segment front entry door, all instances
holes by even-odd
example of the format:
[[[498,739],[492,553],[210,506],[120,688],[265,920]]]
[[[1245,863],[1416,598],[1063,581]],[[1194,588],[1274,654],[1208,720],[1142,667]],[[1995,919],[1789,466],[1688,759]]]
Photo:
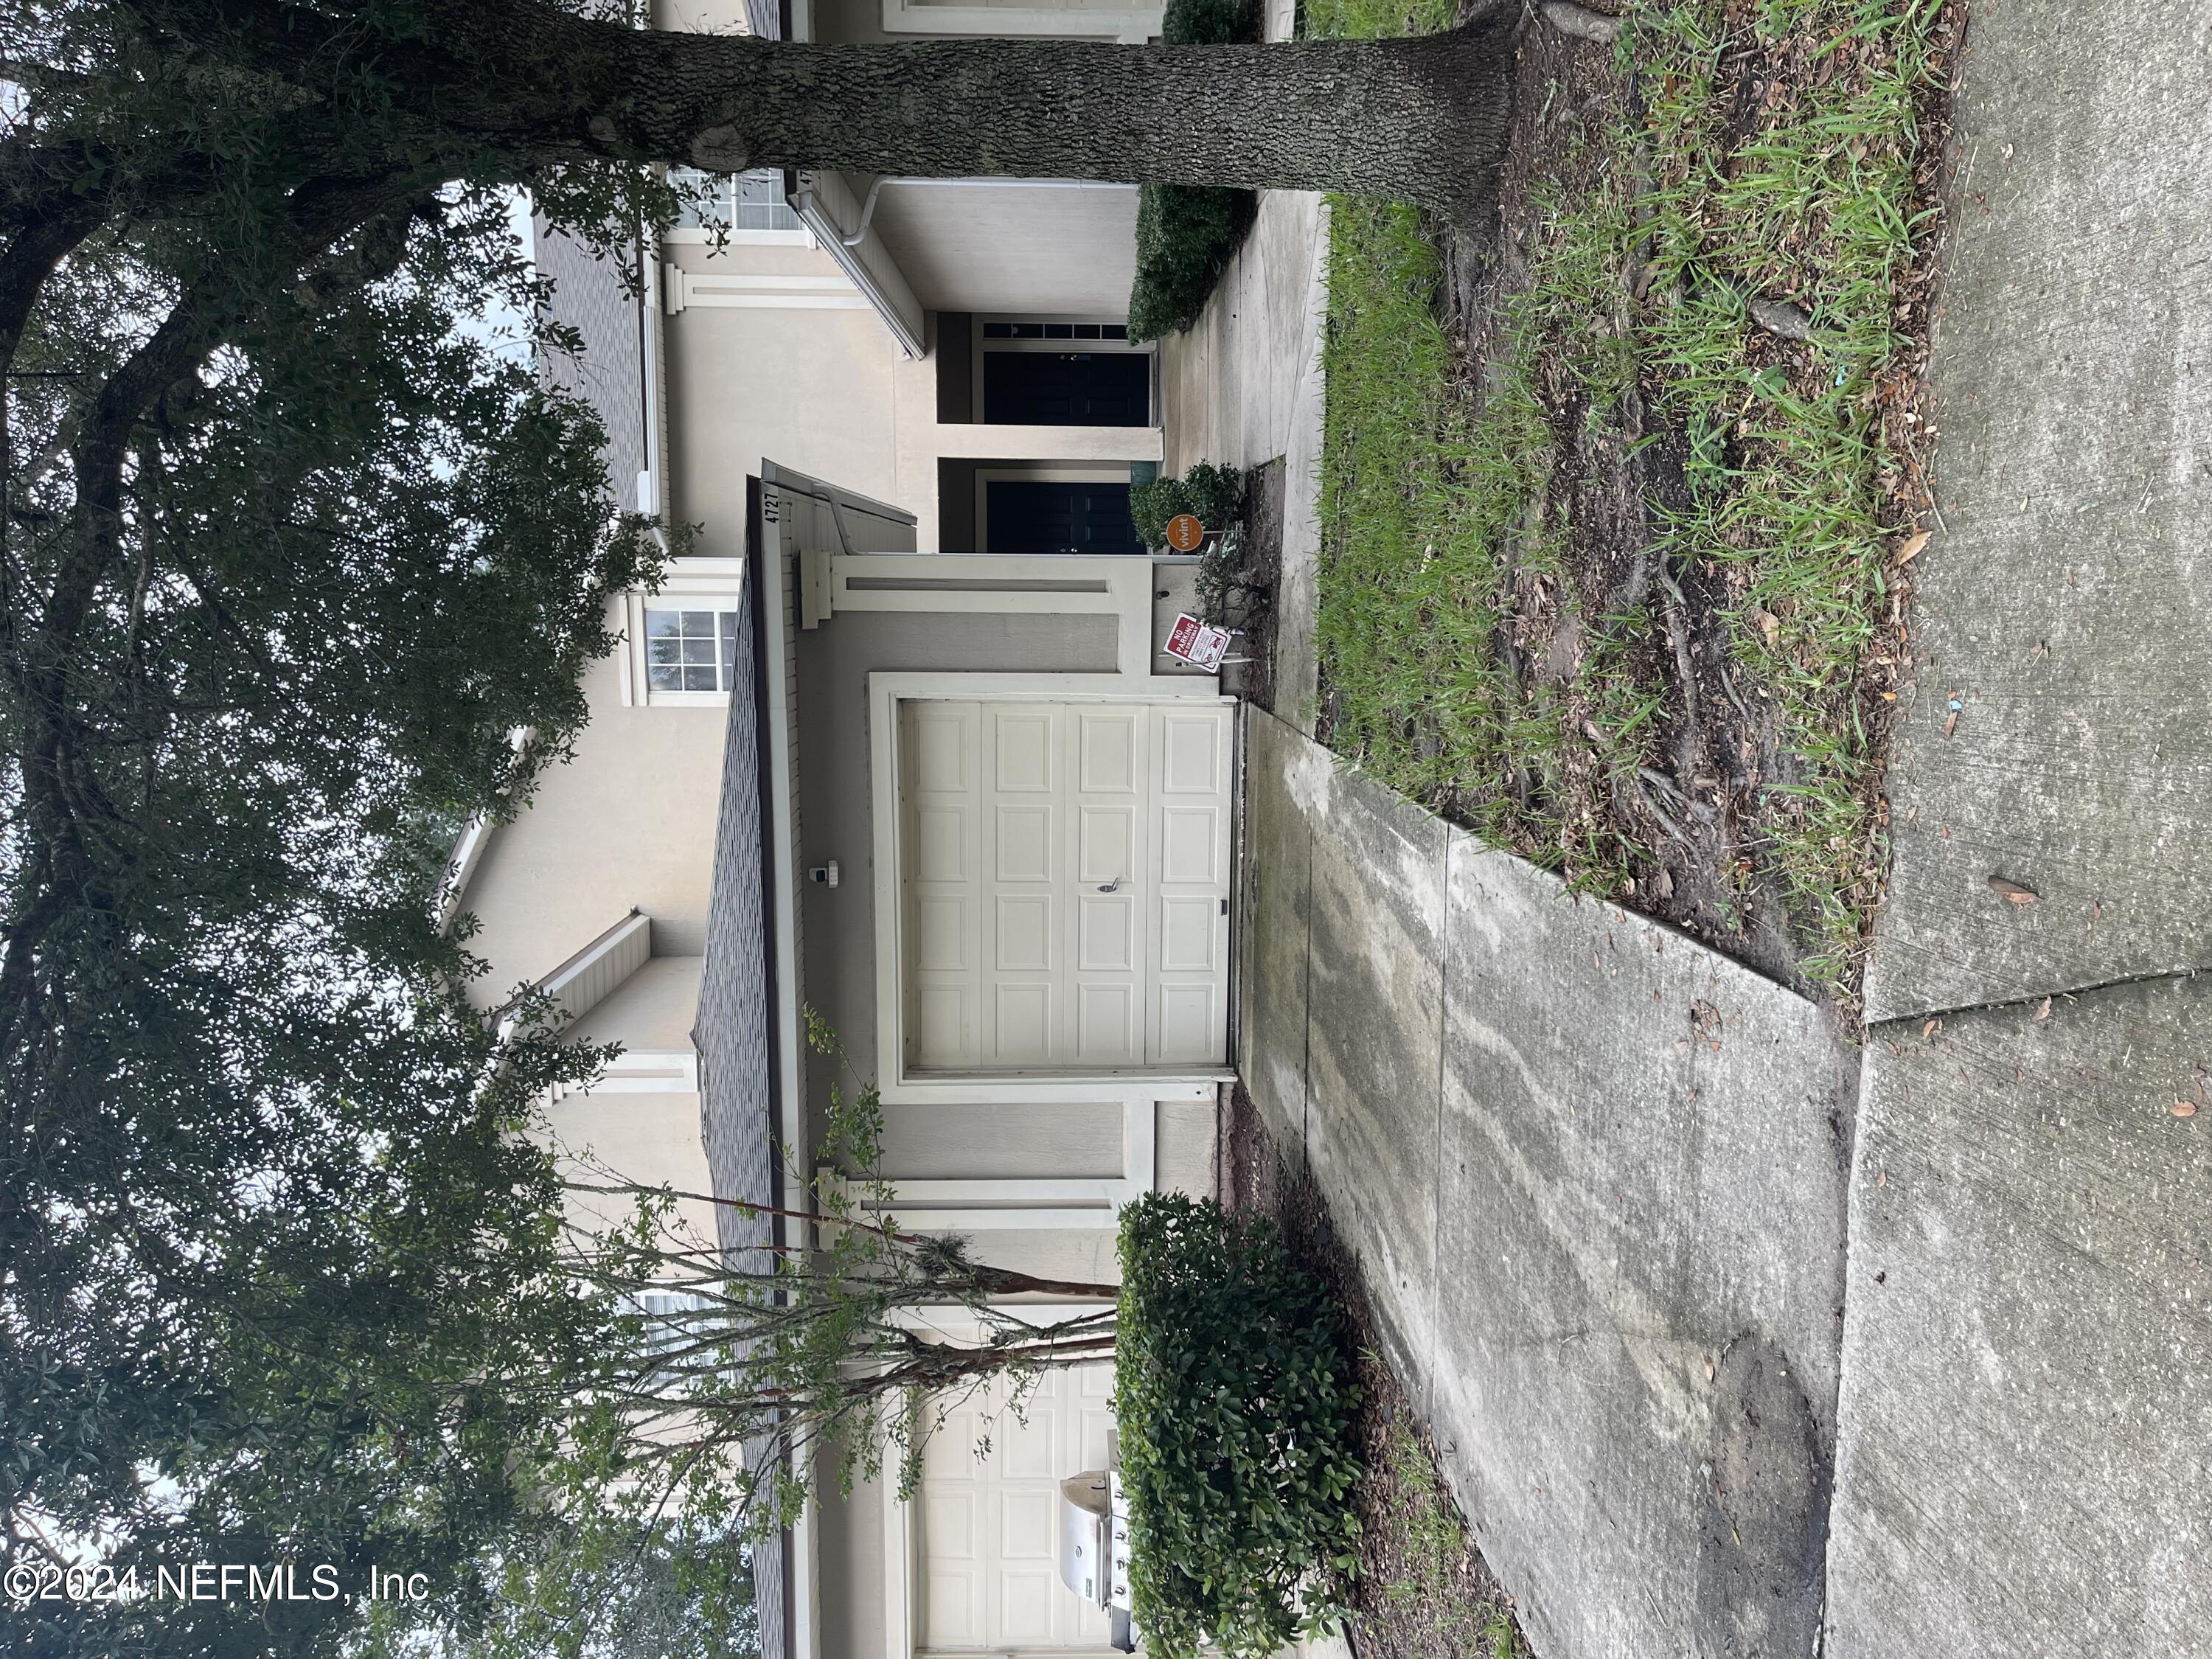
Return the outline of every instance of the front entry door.
[[[1227,704],[918,701],[900,703],[902,1007],[908,1068],[959,1073],[1006,1071],[1093,1073],[1144,1068],[1212,1068],[1225,1063],[1231,733]]]
[[[1152,356],[1149,352],[987,350],[984,355],[984,419],[994,424],[1145,427],[1151,424]]]
[[[987,479],[985,483],[985,551],[999,555],[1138,555],[1146,550],[1135,531],[1129,507],[1130,485],[1125,481],[1043,479]]]

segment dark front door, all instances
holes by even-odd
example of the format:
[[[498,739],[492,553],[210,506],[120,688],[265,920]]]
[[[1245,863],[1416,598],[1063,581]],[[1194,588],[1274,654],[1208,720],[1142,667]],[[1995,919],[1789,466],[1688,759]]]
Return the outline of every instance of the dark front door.
[[[988,551],[995,554],[1139,554],[1143,552],[1129,514],[1127,483],[1071,481],[987,480]]]
[[[989,423],[1141,427],[1151,425],[1151,355],[1135,352],[1000,350],[984,352],[984,411]]]

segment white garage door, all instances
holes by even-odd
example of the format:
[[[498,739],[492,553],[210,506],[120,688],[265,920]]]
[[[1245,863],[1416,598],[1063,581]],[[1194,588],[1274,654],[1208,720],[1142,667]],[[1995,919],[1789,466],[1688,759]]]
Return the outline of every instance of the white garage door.
[[[1229,706],[922,701],[900,704],[904,1036],[909,1067],[951,1071],[1076,1070],[1218,1066],[1225,1060],[1232,726]]]
[[[1066,1476],[1107,1466],[1113,1367],[1100,1364],[1042,1376],[1019,1416],[1000,1407],[998,1393],[980,1394],[952,1413],[926,1448],[920,1506],[922,1647],[932,1651],[1106,1646],[1109,1633],[1107,1617],[1065,1588],[1057,1569],[1058,1482]]]

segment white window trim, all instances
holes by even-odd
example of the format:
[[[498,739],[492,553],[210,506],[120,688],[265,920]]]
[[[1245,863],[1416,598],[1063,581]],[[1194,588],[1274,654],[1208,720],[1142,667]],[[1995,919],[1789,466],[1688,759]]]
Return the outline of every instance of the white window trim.
[[[1147,656],[1141,672],[1109,675],[1028,673],[872,673],[868,678],[878,1054],[880,1097],[884,1104],[994,1098],[1097,1100],[1102,1084],[1153,1101],[1177,1098],[1176,1085],[1206,1092],[1236,1076],[1231,1068],[1140,1067],[910,1073],[907,1063],[900,980],[902,957],[897,753],[898,702],[921,700],[1153,702],[1181,703],[1197,699],[1232,706],[1236,700],[1220,694],[1211,677],[1151,676]],[[997,561],[1003,564],[1056,564],[1072,575],[1079,556],[1060,556],[1054,559]],[[1137,564],[1150,579],[1149,562],[1089,557],[1081,564]],[[1143,633],[1136,636],[1140,650],[1149,645],[1149,610]]]

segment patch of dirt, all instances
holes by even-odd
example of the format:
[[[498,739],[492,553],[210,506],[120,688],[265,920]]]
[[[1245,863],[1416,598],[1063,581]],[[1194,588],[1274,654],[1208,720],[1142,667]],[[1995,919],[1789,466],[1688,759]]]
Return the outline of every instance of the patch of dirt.
[[[1771,789],[1799,781],[1772,703],[1738,682],[1729,649],[1750,578],[1741,567],[1706,564],[1670,574],[1651,546],[1662,511],[1688,504],[1688,434],[1653,415],[1634,392],[1594,431],[1587,394],[1561,366],[1540,374],[1540,396],[1556,441],[1547,486],[1528,522],[1569,525],[1569,581],[1516,578],[1515,610],[1495,648],[1533,696],[1553,700],[1579,725],[1573,684],[1596,617],[1577,613],[1647,607],[1664,626],[1631,648],[1621,666],[1636,682],[1665,689],[1656,721],[1658,763],[1619,778],[1590,746],[1566,744],[1561,776],[1522,775],[1507,787],[1524,812],[1540,806],[1609,833],[1631,849],[1628,887],[1611,897],[1686,932],[1782,981],[1800,984],[1801,938],[1761,855],[1761,803]],[[1447,278],[1438,302],[1462,355],[1468,397],[1477,405],[1500,380],[1502,299],[1528,283],[1527,244],[1547,201],[1601,189],[1607,147],[1574,138],[1611,130],[1632,114],[1633,88],[1617,72],[1613,46],[1577,39],[1535,20],[1532,3],[1517,59],[1515,112],[1492,221],[1472,227],[1436,226]],[[1908,466],[1893,510],[1906,526],[1935,511],[1923,470],[1934,437],[1924,377],[1939,246],[1901,281],[1898,331],[1911,342],[1878,389],[1885,440]],[[1887,823],[1879,762],[1910,653],[1904,628],[1908,568],[1890,570],[1892,605],[1881,641],[1867,653],[1851,698],[1862,727],[1880,735],[1867,788],[1876,830]],[[1738,60],[1734,120],[1748,132],[1778,79],[1820,73],[1810,51],[1774,63],[1753,52]],[[1948,142],[1948,100],[1931,89],[1919,108],[1921,170],[1913,212],[1942,202]],[[1751,368],[1777,367],[1799,384],[1811,373],[1811,351],[1778,336],[1754,330]],[[1608,327],[1625,333],[1645,276],[1631,266]],[[1475,822],[1468,798],[1430,802],[1448,815]],[[1465,0],[1462,21],[1492,10],[1502,0]],[[1595,0],[1592,9],[1615,13],[1625,7]],[[1858,895],[1869,915],[1875,894]]]
[[[1363,1474],[1352,1496],[1363,1526],[1358,1571],[1339,1587],[1352,1610],[1346,1635],[1358,1659],[1504,1659],[1528,1654],[1512,1620],[1511,1602],[1493,1577],[1448,1493],[1429,1437],[1412,1411],[1402,1387],[1380,1354],[1373,1314],[1357,1268],[1337,1240],[1325,1205],[1310,1177],[1284,1158],[1241,1081],[1234,1088],[1224,1130],[1220,1189],[1226,1207],[1273,1218],[1293,1257],[1321,1277],[1347,1314],[1357,1357],[1355,1373],[1363,1396],[1357,1425]]]
[[[1249,596],[1235,620],[1243,633],[1231,653],[1249,660],[1224,666],[1224,690],[1274,713],[1276,617],[1279,605],[1285,506],[1285,462],[1280,457],[1249,471],[1245,483],[1237,579]]]

